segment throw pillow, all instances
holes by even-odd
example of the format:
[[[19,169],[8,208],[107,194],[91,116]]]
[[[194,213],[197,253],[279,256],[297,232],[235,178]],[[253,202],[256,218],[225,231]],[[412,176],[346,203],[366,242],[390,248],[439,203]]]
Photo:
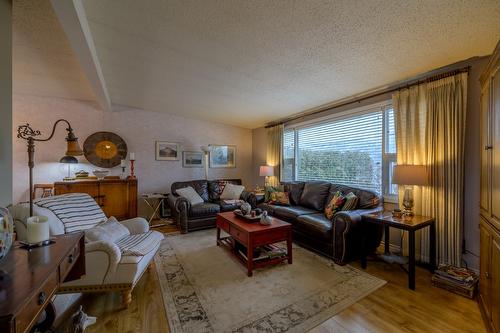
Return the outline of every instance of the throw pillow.
[[[284,186],[280,185],[278,186],[265,186],[265,191],[264,200],[265,202],[269,202],[271,198],[271,193],[276,192],[284,192]]]
[[[342,211],[352,210],[356,209],[358,202],[359,199],[358,198],[353,192],[349,192],[345,197],[345,202],[342,208]]]
[[[204,201],[198,193],[192,187],[188,186],[188,187],[177,189],[176,192],[178,195],[188,200],[191,204],[192,205],[203,203]]]
[[[343,195],[340,191],[337,191],[333,196],[332,198],[325,208],[324,211],[326,218],[331,219],[337,211],[339,211],[342,207],[345,201],[345,197]]]
[[[221,200],[235,200],[240,199],[240,197],[245,188],[243,185],[237,185],[229,183],[224,187],[224,189],[220,197]]]
[[[125,226],[118,222],[115,217],[110,217],[107,221],[99,224],[89,229],[85,229],[85,236],[88,241],[105,241],[109,242],[114,243],[119,240],[126,236],[129,236],[130,234],[129,230]]]
[[[271,204],[285,206],[289,206],[290,204],[289,194],[290,193],[286,192],[275,191],[270,194],[270,199],[268,203]]]

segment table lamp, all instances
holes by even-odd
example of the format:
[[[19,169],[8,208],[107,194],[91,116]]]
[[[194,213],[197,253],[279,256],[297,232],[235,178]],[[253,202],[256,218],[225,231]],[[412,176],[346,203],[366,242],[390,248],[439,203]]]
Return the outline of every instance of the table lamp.
[[[66,176],[63,180],[67,181],[68,180],[72,180],[75,178],[71,177],[71,164],[76,164],[78,163],[78,159],[76,157],[67,155],[61,158],[59,162],[62,163],[67,164],[68,168],[68,172],[67,177]]]
[[[266,165],[262,166],[261,167],[260,165],[259,174],[261,177],[265,177],[265,186],[268,186],[268,177],[273,176],[274,176],[274,167]]]
[[[393,169],[393,177],[392,182],[393,184],[404,185],[405,190],[404,194],[403,203],[404,209],[403,214],[406,216],[414,216],[412,209],[414,205],[413,192],[413,186],[427,186],[429,183],[427,167],[422,165],[395,165]]]

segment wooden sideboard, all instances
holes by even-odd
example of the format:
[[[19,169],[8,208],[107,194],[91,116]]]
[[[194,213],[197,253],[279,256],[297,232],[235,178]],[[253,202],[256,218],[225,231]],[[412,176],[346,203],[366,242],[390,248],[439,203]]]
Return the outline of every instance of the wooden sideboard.
[[[481,123],[481,149],[480,204],[480,266],[479,301],[483,316],[490,332],[500,333],[500,41],[491,59],[480,79],[481,83],[480,119]]]
[[[113,216],[120,220],[137,217],[137,179],[104,179],[102,180],[93,179],[89,180],[81,180],[58,182],[54,183],[54,195],[69,193],[86,193],[93,197],[103,210],[107,217]]]
[[[51,306],[51,299],[62,283],[80,278],[85,272],[84,238],[83,233],[74,233],[53,237],[55,243],[42,247],[34,248],[29,251],[20,247],[16,242],[5,258],[0,259],[0,333],[20,333],[29,332],[44,309]]]

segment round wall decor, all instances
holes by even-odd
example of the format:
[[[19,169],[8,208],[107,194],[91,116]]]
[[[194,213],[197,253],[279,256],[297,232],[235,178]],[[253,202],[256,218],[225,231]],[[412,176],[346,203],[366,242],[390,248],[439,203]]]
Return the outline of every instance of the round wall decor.
[[[126,158],[127,154],[127,146],[124,140],[117,134],[110,132],[96,132],[88,137],[85,141],[83,147],[84,155],[89,162],[94,165],[105,168],[111,168],[120,165],[120,161]]]

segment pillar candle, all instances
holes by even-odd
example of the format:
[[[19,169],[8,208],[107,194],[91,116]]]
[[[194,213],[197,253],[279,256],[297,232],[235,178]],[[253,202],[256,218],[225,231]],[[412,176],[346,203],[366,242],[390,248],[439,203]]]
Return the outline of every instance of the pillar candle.
[[[122,167],[126,167],[126,161],[122,159],[120,163],[121,168]]]
[[[44,216],[34,216],[27,219],[27,239],[28,243],[33,244],[39,243],[45,241],[49,239],[49,227],[48,218]]]
[[[131,152],[130,155],[129,159],[131,160],[135,160],[135,153]]]

